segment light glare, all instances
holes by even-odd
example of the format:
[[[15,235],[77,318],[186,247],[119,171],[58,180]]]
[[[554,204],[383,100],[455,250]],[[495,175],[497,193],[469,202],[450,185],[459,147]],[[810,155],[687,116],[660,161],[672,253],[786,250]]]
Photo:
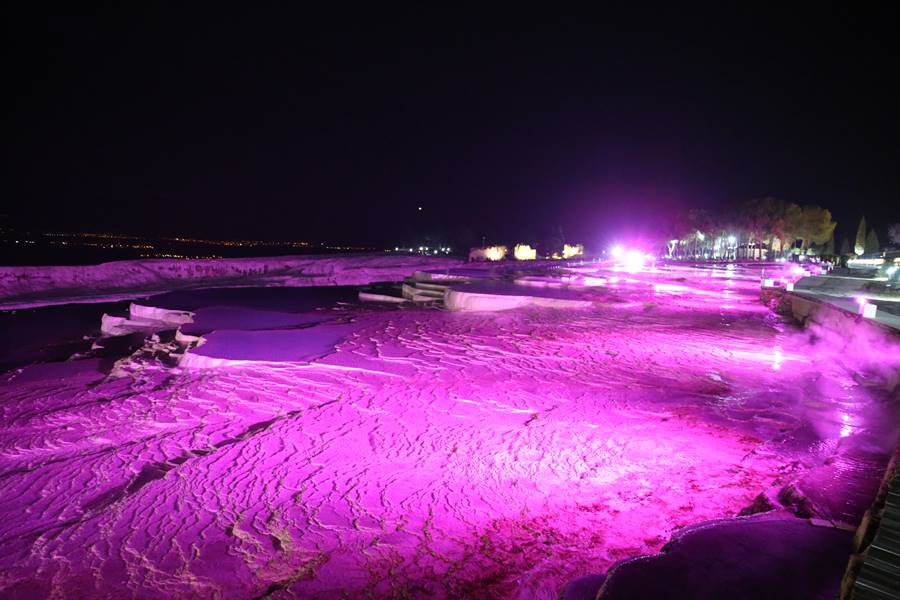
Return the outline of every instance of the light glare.
[[[514,248],[514,255],[517,260],[535,260],[537,254],[536,250],[529,245],[525,244],[517,244]]]

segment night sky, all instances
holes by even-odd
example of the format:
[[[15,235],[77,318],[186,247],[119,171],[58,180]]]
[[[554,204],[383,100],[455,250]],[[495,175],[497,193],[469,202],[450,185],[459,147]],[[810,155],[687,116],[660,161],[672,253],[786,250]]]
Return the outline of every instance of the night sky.
[[[16,227],[386,244],[411,240],[423,233],[459,242],[543,238],[558,234],[590,244],[645,231],[683,207],[723,208],[766,194],[830,208],[839,222],[838,238],[853,231],[862,212],[884,232],[887,221],[900,221],[897,14],[855,13],[848,7],[802,12],[738,13],[644,7],[633,14],[540,15],[465,13],[452,4],[444,11],[361,14],[348,4],[340,15],[260,10],[228,12],[216,5],[189,11],[174,5],[102,10],[83,15],[7,14],[7,92],[4,218]]]

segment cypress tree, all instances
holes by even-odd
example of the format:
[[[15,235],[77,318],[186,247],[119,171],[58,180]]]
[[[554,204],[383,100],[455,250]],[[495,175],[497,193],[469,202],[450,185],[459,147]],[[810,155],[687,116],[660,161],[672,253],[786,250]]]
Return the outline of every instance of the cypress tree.
[[[858,227],[855,242],[855,246],[854,248],[855,254],[860,255],[865,252],[866,238],[866,225],[865,218],[863,215]]]
[[[876,253],[880,251],[880,245],[877,234],[873,228],[869,232],[866,238],[865,245],[865,251],[868,255],[868,253]]]

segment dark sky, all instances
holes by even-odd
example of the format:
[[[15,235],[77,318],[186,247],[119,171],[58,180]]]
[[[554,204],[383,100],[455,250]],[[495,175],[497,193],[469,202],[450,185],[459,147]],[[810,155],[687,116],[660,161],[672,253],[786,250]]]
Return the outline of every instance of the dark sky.
[[[900,220],[897,14],[855,12],[847,6],[802,12],[739,13],[645,6],[633,14],[538,15],[463,13],[450,4],[445,11],[361,14],[349,5],[332,15],[257,9],[229,13],[213,3],[205,10],[158,4],[132,9],[106,8],[83,14],[7,14],[7,99],[4,213],[18,227],[383,243],[399,242],[419,232],[445,232],[451,239],[544,237],[562,227],[566,237],[591,243],[641,230],[649,220],[666,220],[679,206],[727,207],[764,194],[829,207],[840,222],[839,234],[853,230],[862,211],[875,224]]]

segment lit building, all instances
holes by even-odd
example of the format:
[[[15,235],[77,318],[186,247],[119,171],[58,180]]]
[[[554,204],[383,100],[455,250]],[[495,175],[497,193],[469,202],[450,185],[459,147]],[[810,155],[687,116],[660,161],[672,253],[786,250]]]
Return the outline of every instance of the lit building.
[[[535,260],[537,256],[537,251],[529,245],[525,244],[517,244],[514,249],[514,255],[517,260]]]
[[[580,244],[574,245],[564,244],[563,248],[562,257],[565,259],[567,259],[579,256],[583,256],[584,252],[584,247]]]

